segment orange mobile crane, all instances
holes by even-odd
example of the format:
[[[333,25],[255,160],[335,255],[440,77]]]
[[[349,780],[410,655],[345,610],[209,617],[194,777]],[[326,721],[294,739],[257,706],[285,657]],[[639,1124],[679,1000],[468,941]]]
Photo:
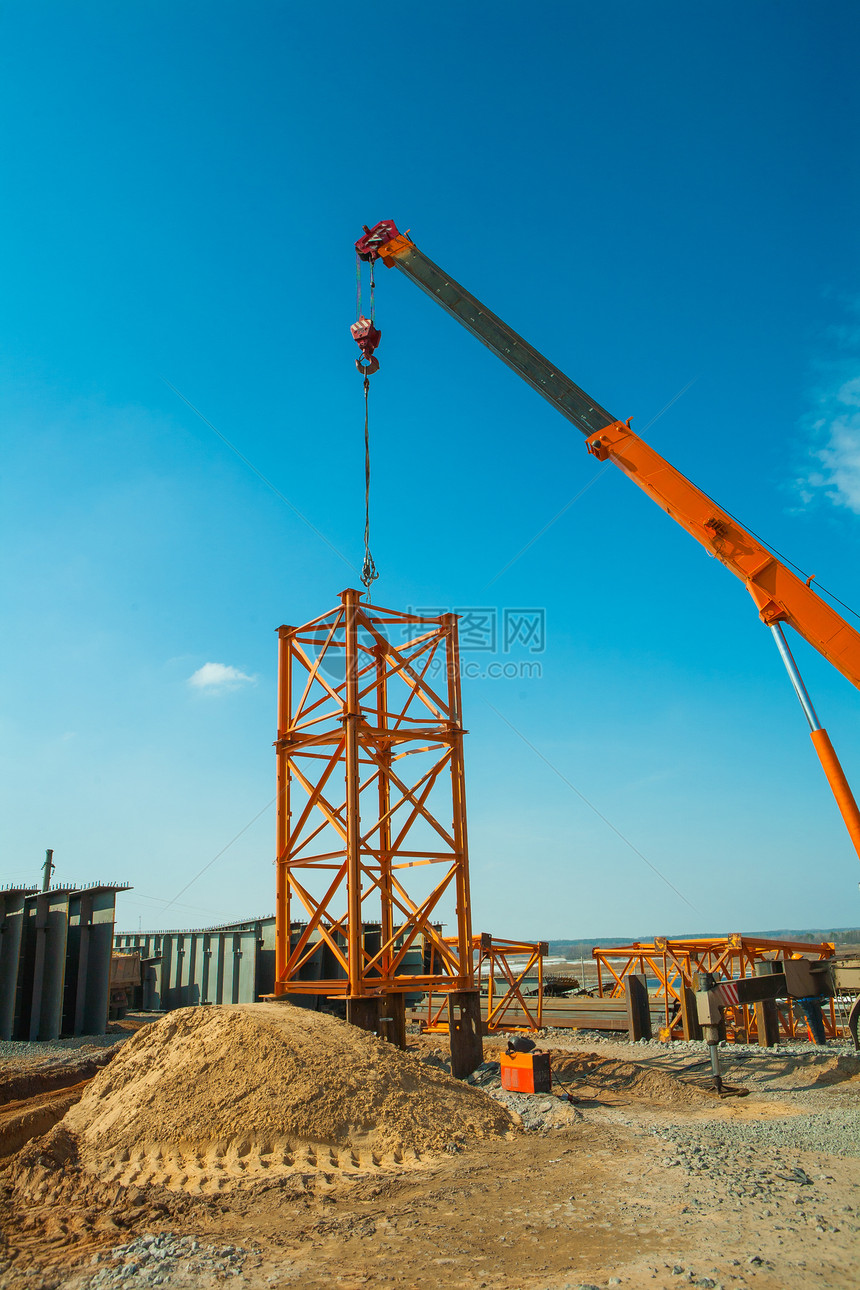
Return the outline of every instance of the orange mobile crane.
[[[756,604],[761,620],[769,627],[810,727],[812,741],[860,859],[860,812],[830,740],[819,721],[784,634],[783,624],[789,624],[860,690],[860,635],[805,582],[797,577],[760,542],[631,430],[630,423],[615,418],[428,258],[390,221],[382,221],[371,229],[366,226],[355,247],[359,259],[396,268],[428,294],[585,435],[587,451],[601,461],[611,461],[712,554],[742,580]],[[379,339],[379,332],[357,326],[352,331],[368,361]]]

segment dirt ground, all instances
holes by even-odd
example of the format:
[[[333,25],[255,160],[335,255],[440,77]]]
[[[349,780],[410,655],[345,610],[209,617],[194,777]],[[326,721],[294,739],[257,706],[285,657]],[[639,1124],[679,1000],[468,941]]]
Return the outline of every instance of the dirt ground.
[[[495,1290],[577,1290],[582,1286],[714,1287],[774,1290],[857,1286],[860,1221],[860,1063],[843,1047],[792,1055],[780,1050],[738,1054],[726,1076],[750,1095],[719,1100],[704,1090],[703,1050],[549,1036],[539,1042],[553,1052],[554,1094],[569,1092],[573,1102],[549,1094],[507,1100],[523,1124],[511,1136],[463,1143],[454,1126],[446,1150],[396,1164],[363,1157],[347,1166],[334,1154],[307,1153],[288,1174],[266,1179],[263,1159],[248,1186],[212,1196],[180,1187],[123,1186],[87,1175],[61,1122],[0,1163],[0,1285],[11,1290],[128,1286],[332,1287],[491,1287]],[[409,1050],[434,1066],[445,1061],[444,1040],[412,1036]],[[81,1093],[79,1063],[64,1092],[32,1090],[35,1098],[75,1101]],[[0,1122],[27,1112],[21,1097],[0,1110]],[[488,1092],[499,1088],[489,1064],[478,1076]],[[497,1059],[500,1041],[487,1040],[484,1056]]]

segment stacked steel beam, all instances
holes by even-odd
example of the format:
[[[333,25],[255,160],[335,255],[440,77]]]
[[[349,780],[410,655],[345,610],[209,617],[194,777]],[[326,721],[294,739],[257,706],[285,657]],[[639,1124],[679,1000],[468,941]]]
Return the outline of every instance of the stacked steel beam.
[[[10,887],[0,890],[0,1039],[32,1041],[79,1035],[105,1033],[108,1013],[110,966],[117,891],[128,890],[128,884],[95,884],[84,887],[56,887],[43,892],[32,888]]]

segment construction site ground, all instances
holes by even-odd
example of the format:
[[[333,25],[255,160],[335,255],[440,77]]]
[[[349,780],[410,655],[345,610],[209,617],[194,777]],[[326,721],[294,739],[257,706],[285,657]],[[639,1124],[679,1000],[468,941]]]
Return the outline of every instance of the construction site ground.
[[[77,1103],[98,1065],[111,1060],[104,1042],[66,1052],[49,1045],[16,1046],[0,1058],[0,1144],[5,1143],[0,1168],[0,1285],[11,1290],[127,1286],[340,1287],[491,1287],[495,1290],[569,1290],[592,1286],[757,1288],[854,1287],[860,1278],[860,1063],[845,1043],[764,1050],[725,1047],[726,1079],[749,1094],[720,1100],[708,1092],[704,1045],[637,1044],[573,1032],[541,1034],[538,1043],[553,1052],[554,1095],[503,1095],[495,1066],[504,1040],[485,1040],[485,1065],[474,1078],[520,1118],[512,1133],[472,1141],[450,1123],[439,1148],[396,1163],[368,1154],[295,1157],[287,1171],[210,1195],[187,1188],[89,1180],[74,1162],[60,1116]],[[446,1037],[411,1035],[408,1048],[430,1069],[443,1069],[448,1055]]]

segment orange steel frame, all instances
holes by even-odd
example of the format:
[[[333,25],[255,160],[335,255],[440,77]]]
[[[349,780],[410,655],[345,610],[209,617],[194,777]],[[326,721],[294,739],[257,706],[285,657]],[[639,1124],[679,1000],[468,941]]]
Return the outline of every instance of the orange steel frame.
[[[279,628],[278,791],[275,996],[315,993],[356,999],[433,989],[448,993],[474,989],[457,620],[454,614],[424,619],[360,602],[363,592],[347,589],[338,607],[301,627]],[[340,969],[337,978],[303,981],[299,973],[324,944]],[[433,889],[415,900],[406,887],[409,874],[431,864],[442,871]],[[455,897],[457,935],[446,940],[432,924],[445,897]],[[425,945],[425,973],[405,975],[402,968],[411,946]],[[381,923],[380,943],[366,949],[363,923]],[[308,920],[292,945],[290,927],[297,917]],[[441,966],[427,972],[428,947]]]
[[[597,967],[599,996],[618,997],[625,994],[625,978],[635,972],[657,978],[656,998],[664,1000],[666,1025],[660,1036],[669,1039],[683,1038],[681,994],[684,987],[693,988],[695,975],[710,971],[718,979],[731,980],[753,975],[759,962],[790,959],[794,953],[825,960],[834,953],[832,943],[810,943],[770,939],[733,934],[725,938],[679,939],[657,938],[652,942],[613,948],[596,947],[591,951]],[[740,1043],[758,1038],[754,1006],[725,1008],[727,1038]],[[797,1026],[791,1004],[780,1003],[778,1007],[780,1032],[786,1038],[796,1038]],[[835,1011],[831,999],[829,1020],[825,1013],[825,1028],[831,1038],[838,1032]],[[604,989],[603,972],[609,973],[608,987]]]
[[[477,987],[480,993],[485,971],[487,976],[486,1019],[487,1032],[536,1030],[542,1028],[543,986],[543,960],[549,950],[546,942],[533,943],[496,938],[487,933],[473,936],[472,942],[473,954],[477,955],[476,978]],[[448,1020],[443,1018],[446,1006],[444,998],[441,1002],[434,999],[433,992],[429,992],[426,1001],[426,1016],[421,1026],[427,1032],[448,1033]],[[539,992],[535,997],[523,995],[522,990],[525,980],[536,966]],[[512,1006],[521,1007],[527,1022],[506,1023],[505,1016]],[[508,960],[514,956],[527,958],[524,966],[514,968]],[[499,979],[506,984],[503,993],[497,994],[496,989]]]

